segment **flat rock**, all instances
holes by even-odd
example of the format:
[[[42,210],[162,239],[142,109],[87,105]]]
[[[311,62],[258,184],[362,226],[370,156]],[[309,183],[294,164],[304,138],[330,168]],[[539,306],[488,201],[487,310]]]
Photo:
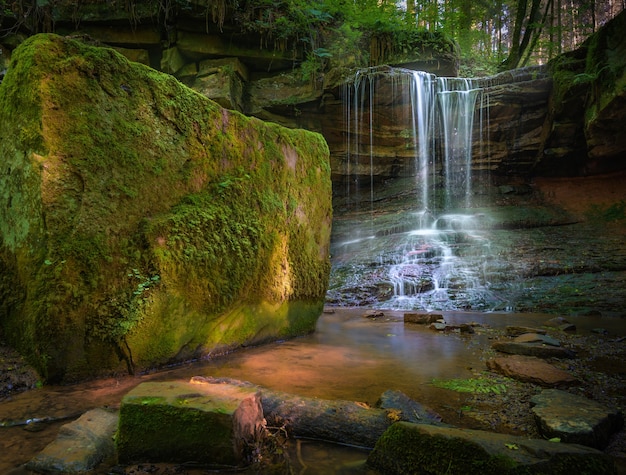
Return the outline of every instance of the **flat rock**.
[[[497,357],[487,361],[486,365],[491,370],[520,381],[536,384],[545,387],[563,387],[572,385],[578,383],[577,379],[569,373],[554,366],[538,358],[519,355],[514,355],[505,357]]]
[[[99,464],[114,455],[115,449],[113,439],[118,423],[118,413],[100,409],[93,409],[74,421],[64,425],[60,428],[57,438],[25,465],[28,469],[37,472],[43,472],[80,473],[94,469]]]
[[[548,438],[558,437],[564,442],[581,444],[601,449],[607,446],[611,435],[623,426],[623,415],[616,409],[608,408],[590,399],[563,391],[555,389],[546,389],[531,399],[532,409],[537,425],[541,434]]]
[[[555,317],[543,323],[546,326],[556,328],[562,331],[567,332],[576,332],[576,326],[563,317]]]
[[[514,338],[513,341],[519,343],[542,343],[548,345],[557,347],[561,346],[559,341],[551,337],[544,334],[536,333],[524,333]]]
[[[379,310],[367,310],[363,315],[364,318],[375,319],[385,317],[385,313]]]
[[[495,350],[503,353],[538,357],[541,358],[571,358],[575,357],[575,353],[572,351],[562,347],[557,347],[540,342],[534,342],[499,341],[492,343],[492,348]]]
[[[404,323],[429,324],[437,322],[444,319],[442,314],[426,312],[405,312],[404,315]]]
[[[381,396],[377,404],[381,409],[392,411],[397,411],[397,419],[409,422],[433,424],[438,425],[443,425],[441,416],[430,410],[418,402],[410,398],[402,392],[397,390],[387,390]]]
[[[530,327],[520,326],[507,326],[505,329],[505,333],[509,336],[515,337],[527,333],[544,334],[547,332],[544,330]]]
[[[401,422],[392,425],[380,438],[367,460],[368,464],[386,475],[415,473],[450,474],[464,475],[469,474],[494,475],[528,473],[579,473],[603,475],[616,473],[614,462],[599,450],[575,444],[556,443],[541,439],[529,439],[524,437],[493,433],[484,431]]]

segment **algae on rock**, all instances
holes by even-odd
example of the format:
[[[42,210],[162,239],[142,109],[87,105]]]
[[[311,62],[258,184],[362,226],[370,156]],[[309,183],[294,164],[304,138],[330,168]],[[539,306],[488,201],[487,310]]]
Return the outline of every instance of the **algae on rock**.
[[[284,128],[226,110],[167,75],[130,61],[114,51],[51,34],[39,34],[28,39],[13,52],[11,64],[0,86],[0,264],[0,320],[6,339],[20,349],[49,380],[71,380],[123,369],[140,369],[202,356],[240,346],[312,331],[322,309],[329,271],[329,246],[332,208],[328,147],[320,134]]]

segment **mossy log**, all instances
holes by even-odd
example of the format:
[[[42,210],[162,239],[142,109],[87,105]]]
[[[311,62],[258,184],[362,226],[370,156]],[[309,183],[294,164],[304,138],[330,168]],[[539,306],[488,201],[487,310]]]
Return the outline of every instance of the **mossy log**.
[[[192,382],[213,386],[218,385],[251,387],[260,391],[264,416],[269,427],[284,428],[290,436],[298,438],[307,438],[373,449],[378,438],[395,422],[399,420],[440,424],[439,418],[426,410],[419,404],[398,391],[387,391],[381,397],[376,406],[371,406],[365,403],[345,400],[329,400],[302,396],[260,387],[250,383],[227,378],[193,377]]]

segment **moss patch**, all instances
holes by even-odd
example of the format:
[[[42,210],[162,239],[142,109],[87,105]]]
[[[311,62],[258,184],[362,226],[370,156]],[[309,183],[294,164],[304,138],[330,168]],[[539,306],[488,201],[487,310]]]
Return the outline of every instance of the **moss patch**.
[[[287,312],[277,312],[271,324],[255,320],[254,309],[266,305],[287,308],[298,302],[320,310],[328,280],[331,209],[330,170],[327,145],[320,135],[276,126],[227,111],[168,76],[128,60],[111,49],[99,48],[55,35],[35,35],[14,51],[10,67],[0,87],[0,151],[5,158],[0,171],[0,259],[9,277],[1,281],[0,293],[6,297],[0,317],[8,338],[50,379],[74,379],[107,371],[135,368],[138,361],[148,366],[225,346],[237,346],[271,336],[294,335],[314,328],[308,309],[301,319]],[[220,332],[225,316],[247,306],[249,317],[229,321],[228,332]]]

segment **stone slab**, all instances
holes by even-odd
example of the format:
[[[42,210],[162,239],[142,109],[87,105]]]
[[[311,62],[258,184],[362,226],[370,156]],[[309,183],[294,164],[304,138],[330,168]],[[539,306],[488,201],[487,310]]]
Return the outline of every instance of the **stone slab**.
[[[265,425],[259,392],[256,388],[216,384],[210,385],[187,382],[147,382],[139,385],[124,397],[121,404],[119,426],[116,441],[120,463],[147,462],[166,462],[179,463],[192,461],[207,464],[233,466],[245,465],[246,454],[245,450],[259,440]]]
[[[492,348],[497,351],[504,353],[538,357],[541,358],[574,358],[576,354],[572,351],[562,347],[557,347],[538,342],[531,343],[508,341],[497,341],[492,344]]]
[[[579,473],[603,475],[616,473],[614,461],[598,450],[580,445],[559,443],[541,439],[530,439],[523,437],[484,431],[399,422],[392,425],[379,440],[368,458],[367,463],[386,475],[416,473],[458,474],[463,475],[469,474],[494,475],[528,473]]]
[[[545,387],[559,387],[570,386],[579,382],[577,379],[569,373],[554,366],[538,358],[519,355],[513,355],[505,357],[497,357],[487,361],[486,364],[489,369],[511,378],[521,381],[539,385]]]
[[[541,434],[548,438],[558,437],[564,442],[576,443],[602,449],[607,446],[611,435],[623,426],[623,416],[618,410],[606,407],[591,399],[555,389],[546,389],[531,399],[532,411]]]
[[[115,451],[113,439],[118,423],[118,414],[104,409],[93,409],[74,421],[64,425],[60,428],[57,438],[49,444],[26,465],[28,469],[36,472],[81,473],[92,470],[103,461],[113,456]]]
[[[438,313],[420,312],[405,312],[404,315],[404,323],[429,324],[437,322],[444,319],[443,315]]]

